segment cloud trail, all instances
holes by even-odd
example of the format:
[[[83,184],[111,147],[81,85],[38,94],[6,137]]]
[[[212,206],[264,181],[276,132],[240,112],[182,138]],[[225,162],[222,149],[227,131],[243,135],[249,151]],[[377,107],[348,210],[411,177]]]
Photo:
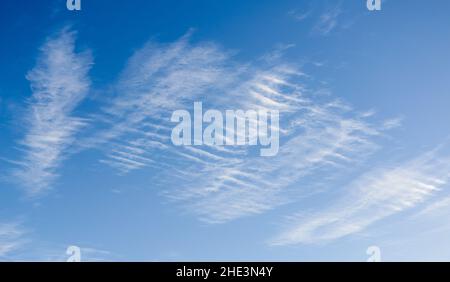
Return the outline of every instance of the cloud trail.
[[[450,179],[450,155],[443,153],[440,147],[416,158],[390,168],[382,167],[373,169],[358,178],[345,189],[345,196],[336,203],[320,212],[313,214],[300,213],[288,220],[289,227],[271,243],[278,245],[302,244],[326,242],[330,241],[359,232],[378,221],[395,214],[416,207],[429,200],[446,186]]]
[[[30,100],[26,121],[26,135],[20,142],[25,155],[19,163],[21,167],[15,173],[25,187],[30,195],[35,195],[49,188],[52,182],[57,177],[57,169],[65,156],[67,148],[74,142],[77,132],[86,124],[86,120],[73,116],[72,113],[88,93],[90,83],[88,76],[88,72],[92,64],[90,53],[75,53],[75,33],[64,28],[56,37],[48,39],[40,51],[40,56],[34,69],[28,73],[27,78],[30,82],[32,91],[32,96]]]
[[[327,36],[328,35],[339,26],[339,17],[342,13],[342,11],[340,5],[338,5],[334,7],[327,10],[323,13],[321,14],[319,19],[318,21],[313,28],[313,33],[318,34],[323,36]]]
[[[11,254],[22,246],[24,242],[23,237],[24,232],[19,224],[13,223],[0,223],[0,258],[4,258]]]
[[[161,183],[151,183],[163,187],[178,187],[173,189],[165,189],[162,193],[208,222],[220,223],[246,216],[263,213],[311,191],[310,183],[301,180],[325,169],[338,169],[344,164],[354,163],[378,149],[375,139],[383,135],[384,126],[370,123],[367,116],[362,115],[338,99],[318,97],[307,85],[309,78],[300,69],[283,61],[281,54],[266,62],[240,62],[229,52],[210,42],[191,43],[189,34],[175,42],[167,44],[148,43],[131,57],[115,88],[116,96],[104,109],[100,119],[104,122],[102,129],[84,142],[85,146],[101,147],[106,156],[101,162],[117,169],[122,175],[138,169],[150,168],[161,175]],[[245,147],[223,147],[211,146],[177,147],[172,145],[169,138],[171,130],[170,116],[174,110],[185,109],[191,110],[195,101],[202,101],[205,109],[279,110],[284,120],[280,126],[282,145],[279,155],[273,158],[261,158]]]

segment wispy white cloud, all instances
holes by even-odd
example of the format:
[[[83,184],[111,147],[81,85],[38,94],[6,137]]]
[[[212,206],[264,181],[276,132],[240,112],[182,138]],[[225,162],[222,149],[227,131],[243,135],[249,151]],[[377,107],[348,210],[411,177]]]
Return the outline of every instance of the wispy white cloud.
[[[339,26],[339,17],[342,13],[341,5],[337,5],[333,7],[328,9],[320,15],[319,19],[315,25],[314,26],[312,31],[313,33],[325,36],[328,35]]]
[[[27,78],[30,82],[33,94],[30,100],[26,121],[26,135],[20,143],[25,155],[19,163],[20,167],[15,174],[30,194],[34,195],[48,188],[57,175],[57,168],[66,154],[66,150],[74,141],[76,133],[87,123],[84,119],[72,116],[73,112],[88,92],[90,83],[87,75],[92,63],[90,53],[76,53],[75,48],[75,33],[64,28],[56,37],[48,39],[42,48],[36,67],[28,73]]]
[[[7,259],[8,255],[17,250],[23,245],[25,241],[23,237],[24,233],[25,233],[22,227],[17,223],[0,223],[0,259]]]
[[[187,152],[177,152],[172,155],[159,154],[155,151],[174,150],[170,145],[170,134],[171,128],[170,117],[173,110],[186,108],[189,102],[198,101],[208,93],[215,93],[218,97],[220,89],[238,75],[239,70],[231,69],[227,62],[229,55],[213,43],[204,43],[196,45],[189,44],[189,34],[171,44],[148,43],[133,55],[115,87],[116,97],[106,106],[100,119],[104,121],[104,129],[94,134],[89,140],[85,140],[84,145],[88,147],[109,143],[107,150],[107,158],[101,161],[126,172],[152,165],[157,158],[168,159]]]
[[[271,84],[264,79],[251,81],[251,88],[258,89],[258,94],[289,106],[289,110],[283,111],[285,123],[281,126],[282,134],[282,144],[279,154],[272,158],[261,158],[257,156],[247,155],[238,162],[227,165],[211,165],[203,169],[206,173],[198,175],[197,183],[189,182],[181,187],[173,197],[190,201],[190,205],[201,218],[209,222],[224,222],[244,216],[258,214],[272,209],[280,205],[296,200],[300,197],[314,192],[311,183],[307,178],[327,170],[344,171],[343,166],[357,163],[378,148],[373,139],[382,134],[381,130],[359,117],[344,105],[336,102],[321,103],[315,102],[304,94],[296,97],[292,89],[286,89],[286,82],[280,73],[272,72],[270,78]],[[253,103],[250,107],[261,107],[265,105],[260,100]],[[282,101],[284,96],[297,99],[297,102]],[[270,95],[273,90],[278,96]],[[271,89],[272,91],[261,91],[261,89]]]
[[[420,217],[424,216],[424,217],[441,215],[443,214],[447,215],[450,208],[450,196],[446,196],[441,199],[439,199],[431,203],[415,215],[415,217]]]
[[[312,11],[311,10],[307,11],[302,11],[294,9],[288,12],[288,15],[296,21],[301,22],[299,21],[303,21],[309,18],[311,14]]]
[[[31,252],[31,256],[18,259],[18,260],[33,261],[63,262],[66,262],[73,254],[69,248],[69,253],[67,253],[69,246],[58,244],[44,245],[39,246],[35,246],[35,249]],[[81,247],[73,245],[79,249],[80,253],[79,252],[80,257],[79,258],[81,262],[98,262],[113,261],[117,260],[117,256],[114,254],[108,251],[90,247],[79,246]]]
[[[450,155],[443,155],[440,147],[397,166],[376,168],[366,173],[350,184],[344,192],[345,196],[339,201],[328,207],[324,207],[323,211],[313,214],[300,214],[289,219],[289,227],[272,243],[281,245],[325,242],[333,240],[362,231],[372,224],[384,218],[417,206],[431,198],[447,184],[450,178]]]
[[[103,130],[84,142],[85,146],[101,146],[106,155],[102,162],[118,169],[122,173],[149,167],[160,173],[165,195],[186,207],[204,220],[210,222],[224,222],[244,216],[265,212],[311,191],[309,183],[300,181],[322,170],[331,168],[338,170],[345,164],[355,163],[378,148],[374,139],[382,135],[383,125],[372,124],[363,116],[341,101],[316,96],[315,91],[307,87],[308,76],[291,64],[284,63],[280,54],[268,61],[242,63],[234,59],[231,53],[212,43],[191,43],[188,35],[171,44],[148,43],[131,58],[116,87],[117,96],[104,110],[99,120],[104,120]],[[171,129],[170,116],[173,110],[191,109],[194,101],[204,101],[204,107],[222,110],[231,109],[254,109],[279,110],[283,118],[280,130],[283,144],[279,154],[273,158],[260,158],[244,147],[174,147],[169,139]],[[171,190],[165,187],[178,187]]]
[[[23,240],[16,247],[3,257],[0,254],[0,260],[16,262],[66,262],[74,256],[73,250],[68,247],[73,246],[79,248],[80,260],[82,262],[92,262],[115,261],[120,260],[119,256],[108,251],[91,247],[71,245],[41,241],[36,239],[34,240]]]

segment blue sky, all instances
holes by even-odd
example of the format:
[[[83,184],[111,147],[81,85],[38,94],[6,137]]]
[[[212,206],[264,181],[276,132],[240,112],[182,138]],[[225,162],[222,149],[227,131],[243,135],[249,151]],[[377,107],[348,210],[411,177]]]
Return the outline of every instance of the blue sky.
[[[73,244],[82,248],[82,260],[165,261],[169,260],[366,261],[368,246],[379,246],[383,260],[450,260],[450,228],[446,216],[450,211],[450,129],[448,109],[450,104],[450,33],[449,2],[444,0],[422,1],[384,0],[381,11],[368,12],[365,0],[339,1],[131,1],[82,0],[82,11],[67,11],[65,1],[1,1],[0,32],[4,42],[0,46],[0,189],[0,260],[67,260],[66,248]],[[170,116],[175,109],[191,109],[196,100],[214,109],[249,109],[270,106],[280,111],[280,151],[276,157],[262,157],[246,147],[175,147],[170,140]]]

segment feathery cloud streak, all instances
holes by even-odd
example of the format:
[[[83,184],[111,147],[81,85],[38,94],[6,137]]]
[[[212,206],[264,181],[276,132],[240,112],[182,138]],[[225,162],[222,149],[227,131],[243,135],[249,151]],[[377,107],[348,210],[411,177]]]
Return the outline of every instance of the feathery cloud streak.
[[[339,17],[342,13],[342,11],[340,5],[338,5],[325,11],[320,17],[318,21],[315,26],[314,26],[312,31],[317,34],[324,36],[328,35],[334,30],[338,27],[339,21]]]
[[[314,243],[331,241],[363,230],[372,224],[384,218],[417,206],[429,199],[447,185],[450,178],[450,156],[442,154],[441,148],[437,148],[414,159],[389,169],[384,167],[372,170],[358,178],[345,190],[346,196],[337,203],[316,214],[302,214],[292,217],[289,221],[291,226],[276,239],[272,243],[279,245],[285,245],[303,243]]]
[[[18,224],[14,223],[0,223],[0,258],[5,257],[14,251],[18,249],[22,245],[24,241],[23,241],[22,237],[24,233]]]
[[[269,62],[256,62],[244,63],[236,61],[229,52],[212,43],[191,44],[187,35],[172,44],[149,43],[133,55],[116,86],[117,97],[104,109],[101,119],[107,126],[85,143],[87,147],[108,144],[102,147],[107,157],[101,161],[124,173],[149,167],[166,175],[163,187],[179,187],[163,193],[179,202],[208,222],[224,222],[244,216],[265,212],[291,200],[293,194],[298,196],[310,191],[309,183],[294,183],[325,168],[337,169],[344,163],[352,163],[375,150],[377,146],[373,139],[381,135],[384,129],[382,125],[372,124],[366,120],[368,115],[361,114],[337,99],[318,98],[313,89],[307,87],[308,77],[295,66],[283,62],[281,57]],[[244,147],[220,147],[214,146],[174,147],[169,140],[171,127],[170,116],[173,110],[191,109],[194,101],[202,101],[205,107],[223,110],[230,109],[279,110],[282,116],[280,132],[283,144],[278,156],[273,158],[260,158]]]
[[[160,174],[163,183],[151,183],[163,187],[173,187],[162,192],[206,221],[216,223],[224,222],[245,216],[263,213],[312,192],[314,185],[306,179],[325,170],[339,172],[344,164],[355,163],[378,148],[375,139],[383,134],[386,122],[372,123],[367,120],[372,115],[359,113],[338,99],[319,97],[308,84],[310,78],[294,65],[283,62],[282,56],[261,62],[240,62],[234,59],[231,53],[210,42],[191,44],[189,34],[171,44],[148,43],[132,56],[115,87],[115,97],[103,107],[101,114],[94,114],[96,121],[94,134],[81,142],[81,146],[101,148],[106,154],[101,162],[116,168],[123,174],[138,169],[150,168]],[[73,144],[75,136],[86,123],[84,119],[73,117],[71,113],[85,96],[89,87],[87,75],[91,62],[89,54],[76,54],[74,50],[74,34],[64,30],[56,39],[49,40],[42,49],[43,53],[37,66],[28,76],[33,88],[29,122],[30,128],[23,143],[27,154],[23,162],[24,169],[18,173],[34,194],[45,189],[56,176],[55,171],[69,146]],[[282,146],[277,157],[261,158],[246,147],[223,147],[211,146],[177,147],[170,143],[170,116],[174,110],[191,108],[194,101],[202,101],[205,107],[217,109],[278,110],[282,116],[280,127]]]
[[[56,171],[61,161],[65,156],[65,151],[74,141],[75,135],[85,124],[85,120],[70,115],[87,94],[90,83],[88,77],[88,72],[92,64],[91,56],[88,52],[82,53],[75,53],[75,33],[65,29],[55,37],[48,40],[41,49],[41,53],[35,68],[28,73],[27,78],[30,82],[33,94],[30,100],[26,121],[26,135],[20,143],[25,153],[24,157],[19,163],[21,167],[14,173],[19,177],[29,193],[34,195],[47,189],[56,176]]]

